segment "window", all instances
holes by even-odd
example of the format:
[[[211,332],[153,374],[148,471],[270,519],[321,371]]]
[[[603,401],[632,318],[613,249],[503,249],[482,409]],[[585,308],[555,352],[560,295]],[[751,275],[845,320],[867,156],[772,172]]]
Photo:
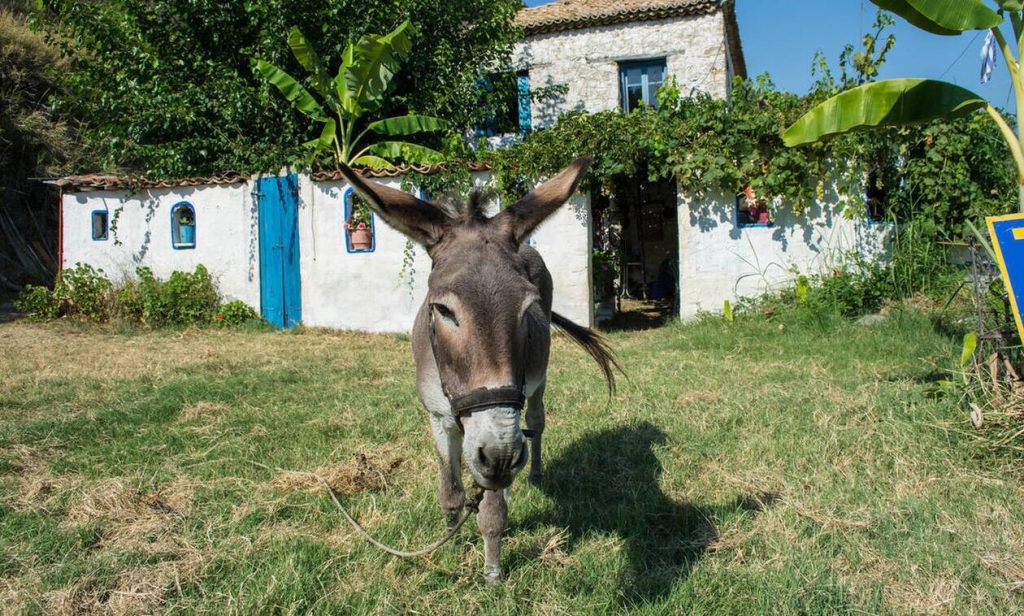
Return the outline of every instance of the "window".
[[[738,227],[771,227],[774,223],[772,219],[768,204],[764,199],[758,199],[753,196],[753,192],[749,190],[736,195],[736,223]]]
[[[621,99],[623,111],[630,112],[644,105],[656,108],[657,102],[656,93],[664,82],[666,73],[666,64],[664,59],[639,62],[620,63]]]
[[[108,239],[109,231],[109,216],[107,210],[98,210],[91,213],[92,240],[97,241],[104,241]]]
[[[171,213],[171,225],[172,245],[174,249],[191,249],[195,248],[196,242],[196,220],[195,211],[192,205],[187,202],[181,202],[173,206]]]
[[[515,73],[496,74],[484,79],[480,79],[477,85],[483,105],[497,98],[497,113],[488,119],[476,130],[477,136],[487,137],[517,133],[522,134],[531,131],[532,123],[529,74],[526,70]]]
[[[872,170],[868,176],[865,192],[865,202],[867,219],[869,223],[884,223],[888,222],[887,218],[888,200],[888,190],[879,174],[877,170]]]
[[[351,187],[345,190],[343,201],[344,205],[344,234],[347,253],[364,253],[375,252],[375,221],[373,212],[361,197]]]

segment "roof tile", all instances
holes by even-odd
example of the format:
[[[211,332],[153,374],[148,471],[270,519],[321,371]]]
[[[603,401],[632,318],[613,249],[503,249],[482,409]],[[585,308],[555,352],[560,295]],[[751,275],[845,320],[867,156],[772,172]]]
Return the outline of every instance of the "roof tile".
[[[520,10],[517,16],[517,24],[521,26],[526,34],[530,35],[596,26],[667,18],[681,16],[708,14],[719,10],[723,4],[723,0],[559,0],[552,3]]]

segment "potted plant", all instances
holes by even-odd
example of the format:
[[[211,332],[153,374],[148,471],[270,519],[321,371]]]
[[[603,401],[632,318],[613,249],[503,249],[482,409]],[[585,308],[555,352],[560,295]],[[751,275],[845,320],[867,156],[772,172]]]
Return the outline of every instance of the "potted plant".
[[[369,209],[358,195],[352,193],[351,198],[351,205],[349,217],[346,221],[345,226],[351,251],[366,251],[371,249],[373,244],[372,229],[372,215]]]
[[[190,245],[195,243],[195,221],[194,214],[189,208],[183,208],[178,215],[178,227],[180,244]]]
[[[757,197],[753,188],[748,184],[744,189],[742,193],[746,207],[746,213],[747,219],[745,224],[771,225],[769,208],[766,200]]]

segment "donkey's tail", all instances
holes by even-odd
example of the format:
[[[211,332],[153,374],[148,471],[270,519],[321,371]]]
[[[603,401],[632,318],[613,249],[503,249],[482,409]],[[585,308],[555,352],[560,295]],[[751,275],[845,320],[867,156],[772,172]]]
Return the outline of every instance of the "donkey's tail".
[[[615,392],[615,370],[625,374],[622,368],[605,338],[593,330],[579,325],[558,313],[552,312],[551,323],[556,327],[571,338],[575,342],[590,354],[600,367],[608,384],[609,396]]]

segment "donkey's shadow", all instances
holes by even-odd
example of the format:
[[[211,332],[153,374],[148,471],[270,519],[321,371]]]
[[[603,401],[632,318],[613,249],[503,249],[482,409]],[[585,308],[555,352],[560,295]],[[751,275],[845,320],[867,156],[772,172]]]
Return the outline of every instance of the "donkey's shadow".
[[[595,536],[612,535],[622,542],[629,566],[621,574],[618,596],[623,603],[646,603],[656,601],[668,594],[676,583],[683,581],[719,536],[714,524],[715,509],[671,499],[662,492],[658,480],[662,467],[653,448],[668,441],[666,434],[651,423],[644,422],[590,434],[571,445],[556,458],[545,460],[545,474],[539,488],[554,501],[552,507],[525,520],[524,527],[551,526],[568,529],[569,535],[566,550],[571,553],[579,542]]]

